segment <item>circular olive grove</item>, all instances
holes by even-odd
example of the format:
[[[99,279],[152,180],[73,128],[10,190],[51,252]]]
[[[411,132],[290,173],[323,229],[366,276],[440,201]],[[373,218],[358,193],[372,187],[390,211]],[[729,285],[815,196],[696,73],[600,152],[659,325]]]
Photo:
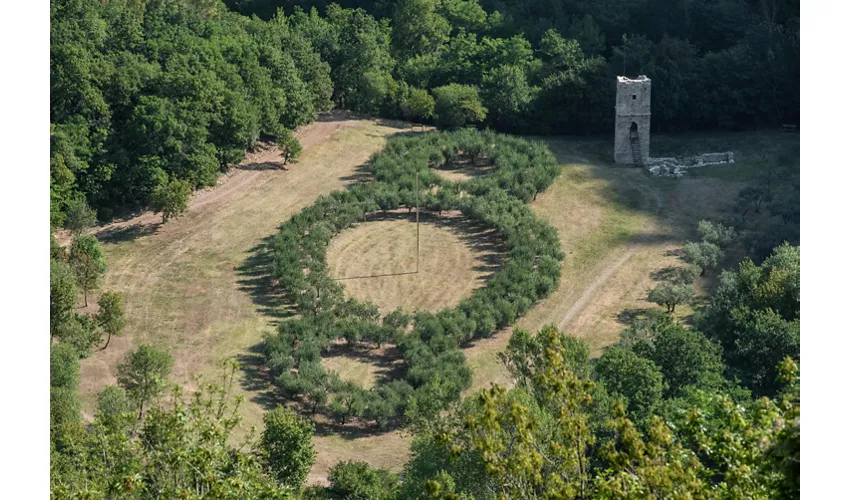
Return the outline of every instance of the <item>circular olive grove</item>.
[[[283,224],[270,245],[273,259],[272,273],[282,293],[295,307],[299,318],[281,322],[277,333],[264,339],[265,356],[276,386],[286,397],[300,400],[311,412],[325,411],[342,424],[355,416],[383,427],[403,422],[405,418],[428,418],[460,398],[461,392],[471,384],[471,372],[459,347],[473,339],[486,337],[511,324],[557,287],[563,256],[555,228],[536,216],[526,203],[548,187],[560,171],[555,158],[544,144],[489,132],[466,130],[392,139],[370,161],[374,181],[322,197]],[[408,313],[398,309],[382,317],[376,305],[344,297],[342,285],[329,275],[326,254],[331,237],[379,211],[415,208],[418,198],[421,209],[437,214],[453,210],[496,232],[504,241],[507,257],[498,271],[480,288],[456,306],[439,311]],[[392,381],[383,381],[367,390],[324,369],[320,360],[338,338],[350,343],[395,344],[404,361],[403,373]],[[451,182],[433,170],[459,165],[488,172],[465,182]]]

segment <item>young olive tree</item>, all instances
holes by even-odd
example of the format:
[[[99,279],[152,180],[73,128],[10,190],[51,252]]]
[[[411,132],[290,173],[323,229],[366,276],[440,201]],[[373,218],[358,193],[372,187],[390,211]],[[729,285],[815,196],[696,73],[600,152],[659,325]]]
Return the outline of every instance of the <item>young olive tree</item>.
[[[675,309],[677,305],[690,303],[694,297],[694,290],[692,285],[688,284],[679,284],[665,281],[658,284],[649,294],[648,300],[659,305],[665,305],[668,313],[675,313]]]

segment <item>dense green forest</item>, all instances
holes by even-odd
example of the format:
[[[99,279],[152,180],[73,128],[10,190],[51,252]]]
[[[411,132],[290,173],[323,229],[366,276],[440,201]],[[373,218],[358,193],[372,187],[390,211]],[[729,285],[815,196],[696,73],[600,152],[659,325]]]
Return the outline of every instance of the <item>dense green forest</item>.
[[[613,127],[614,76],[646,74],[653,80],[653,127],[659,130],[736,129],[796,123],[799,116],[799,2],[742,0],[561,2],[543,1],[412,0],[332,3],[320,1],[232,0],[227,8],[219,1],[159,0],[51,0],[51,223],[62,226],[69,204],[84,199],[103,219],[150,204],[155,189],[175,179],[196,188],[212,184],[217,174],[230,168],[262,137],[274,139],[332,107],[453,127],[475,124],[509,132],[548,134],[608,133]]]
[[[345,82],[334,75],[336,104],[372,113],[404,115],[403,103],[410,88],[432,89],[451,84],[475,86],[488,113],[484,124],[508,131],[529,131],[545,134],[609,132],[613,126],[613,76],[646,74],[653,80],[653,128],[666,131],[713,128],[737,129],[793,123],[799,119],[799,1],[789,0],[612,0],[608,1],[554,0],[386,0],[333,2],[320,0],[227,0],[231,8],[267,19],[289,14],[332,66],[332,76],[339,60],[345,67]],[[379,42],[371,47],[374,58],[358,68],[367,79],[359,81],[350,64],[338,58],[344,45],[336,33],[350,31],[350,14],[359,19],[368,13],[378,22],[357,23]],[[379,101],[348,103],[344,94],[356,84],[365,85]]]

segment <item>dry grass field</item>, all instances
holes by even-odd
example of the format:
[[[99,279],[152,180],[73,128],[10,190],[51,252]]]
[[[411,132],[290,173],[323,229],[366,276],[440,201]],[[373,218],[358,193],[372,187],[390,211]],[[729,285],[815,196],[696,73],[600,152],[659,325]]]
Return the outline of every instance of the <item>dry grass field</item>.
[[[279,224],[314,201],[316,197],[362,179],[364,162],[393,134],[408,130],[405,126],[383,121],[355,119],[333,114],[298,131],[305,149],[300,162],[281,169],[278,151],[271,149],[250,155],[242,166],[220,180],[218,187],[195,194],[187,214],[160,226],[160,217],[149,212],[96,230],[103,242],[109,267],[103,289],[124,293],[127,323],[124,337],[114,338],[107,350],[96,352],[81,364],[81,394],[86,415],[93,412],[98,391],[116,382],[115,368],[119,360],[134,346],[146,342],[165,347],[176,357],[172,380],[190,390],[192,374],[217,375],[220,358],[235,357],[249,367],[256,360],[252,348],[260,343],[264,333],[274,331],[275,316],[268,314],[265,277],[239,271],[265,238],[273,234]],[[253,372],[247,369],[241,393],[247,397],[242,407],[246,426],[261,425],[264,410],[263,388],[249,379]],[[336,437],[316,436],[321,461],[329,462],[328,449],[335,456]],[[369,451],[369,444],[359,443],[359,449]],[[325,472],[317,465],[320,479]]]
[[[386,137],[410,129],[402,124],[331,115],[297,132],[306,148],[300,162],[282,169],[276,149],[253,153],[242,166],[220,180],[218,187],[195,194],[187,214],[161,226],[158,217],[148,213],[98,229],[110,264],[103,290],[120,291],[126,299],[127,333],[82,362],[81,387],[85,413],[92,414],[97,393],[115,380],[115,364],[135,345],[145,342],[168,348],[176,358],[172,380],[191,389],[191,374],[215,375],[219,358],[236,357],[244,366],[239,393],[247,397],[242,409],[246,426],[261,425],[263,412],[274,403],[255,351],[265,333],[272,332],[283,313],[263,266],[262,241],[275,233],[277,226],[321,195],[365,178],[364,162],[385,143]],[[740,188],[765,161],[755,154],[748,158],[744,144],[773,144],[770,135],[755,141],[745,134],[730,137],[740,165],[701,172],[677,181],[652,178],[640,170],[614,167],[608,163],[610,140],[546,139],[564,166],[562,175],[531,206],[558,229],[565,256],[559,289],[520,319],[517,326],[533,331],[550,322],[588,341],[596,354],[615,341],[633,313],[654,306],[645,300],[660,271],[679,262],[671,252],[693,237],[696,222],[702,218],[725,213]],[[436,310],[453,304],[482,284],[497,267],[502,254],[490,237],[471,228],[459,216],[422,217],[420,274],[343,281],[348,295],[374,301],[385,312],[394,308]],[[334,237],[327,256],[334,277],[406,272],[415,269],[415,226],[405,211],[374,218]],[[399,431],[375,435],[353,428],[340,429],[318,419],[314,442],[319,455],[307,483],[325,483],[328,469],[339,460],[358,459],[399,472],[407,458],[410,437]],[[323,361],[346,378],[372,384],[397,356],[386,350],[351,352],[341,347]],[[495,354],[505,346],[511,332],[507,330],[472,344],[465,351],[474,373],[474,389],[507,380]],[[658,138],[659,150],[676,151],[689,143]]]
[[[420,215],[419,239],[420,243],[418,269],[417,273],[417,230],[414,215],[404,209],[375,218],[345,231],[333,238],[327,254],[331,276],[341,280],[348,296],[371,301],[385,314],[398,307],[408,312],[419,310],[435,312],[454,305],[480,287],[497,270],[504,255],[497,238],[477,228],[458,214],[446,213],[439,217],[424,213]]]

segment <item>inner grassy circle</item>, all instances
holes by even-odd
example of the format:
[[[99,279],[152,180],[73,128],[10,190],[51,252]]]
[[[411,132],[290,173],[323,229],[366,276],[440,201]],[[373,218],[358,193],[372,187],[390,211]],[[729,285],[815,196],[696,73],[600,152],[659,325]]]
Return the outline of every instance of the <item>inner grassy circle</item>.
[[[372,220],[343,231],[332,239],[327,252],[327,259],[330,275],[344,284],[346,296],[376,304],[384,315],[397,308],[412,313],[418,310],[435,312],[455,305],[485,284],[487,279],[498,269],[504,253],[496,235],[457,213],[444,213],[439,217],[420,213],[420,253],[418,274],[416,258],[416,231],[415,215],[404,209],[374,216]]]

